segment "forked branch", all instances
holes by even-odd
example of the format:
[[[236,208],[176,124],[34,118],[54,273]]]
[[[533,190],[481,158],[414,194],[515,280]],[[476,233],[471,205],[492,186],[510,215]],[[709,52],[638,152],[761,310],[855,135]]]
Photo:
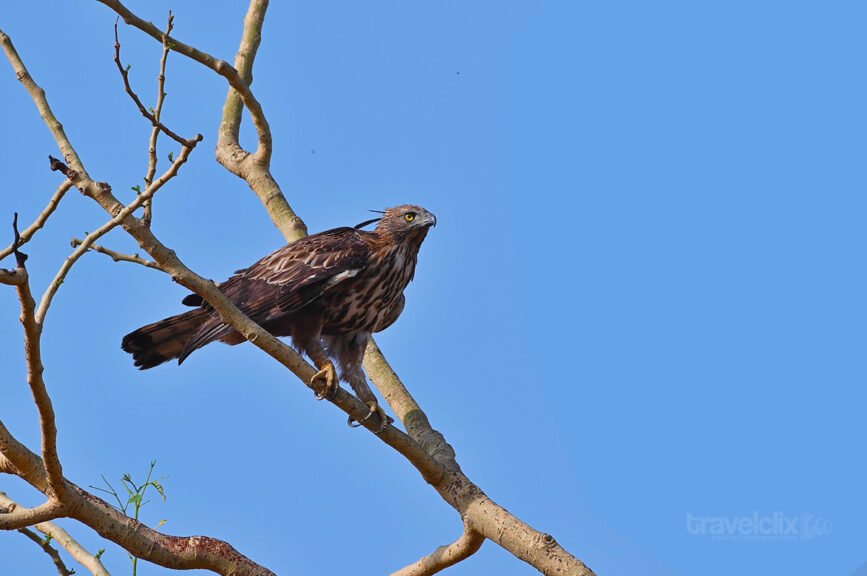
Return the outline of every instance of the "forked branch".
[[[105,247],[98,244],[92,243],[88,249],[109,256],[114,262],[128,262],[138,264],[145,267],[161,270],[160,266],[156,262],[143,258],[137,254],[126,254]],[[70,243],[74,249],[82,245],[84,241],[78,238],[72,238]]]
[[[64,529],[52,522],[42,522],[32,526],[37,530],[66,550],[77,562],[85,567],[95,576],[110,576],[108,572],[103,565],[100,558],[88,551]],[[0,508],[4,508],[7,513],[13,510],[25,508],[0,491]]]

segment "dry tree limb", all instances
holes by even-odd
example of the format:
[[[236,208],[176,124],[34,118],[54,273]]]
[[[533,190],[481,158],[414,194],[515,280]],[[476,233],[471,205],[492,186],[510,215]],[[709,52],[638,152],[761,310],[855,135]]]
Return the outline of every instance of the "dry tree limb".
[[[56,447],[56,439],[57,431],[53,407],[42,376],[43,370],[41,359],[41,326],[35,321],[35,303],[30,288],[28,274],[25,265],[27,256],[19,251],[22,241],[17,224],[18,216],[16,212],[13,222],[14,239],[12,245],[12,251],[16,257],[17,267],[14,273],[14,284],[18,293],[21,311],[21,322],[24,328],[24,343],[27,372],[27,380],[39,414],[42,445],[42,461],[40,465],[44,472],[45,487],[43,491],[48,497],[47,501],[36,508],[8,512],[0,517],[0,529],[16,529],[57,517],[63,512],[63,499],[66,495],[62,469]],[[4,456],[3,469],[9,469],[7,461],[17,470],[27,470],[27,466],[17,466],[14,457],[8,457],[6,448],[14,443],[0,437],[0,449]],[[0,421],[0,432],[9,433]]]
[[[90,250],[104,254],[110,257],[113,261],[118,262],[123,261],[138,264],[142,266],[159,270],[162,268],[155,262],[141,257],[137,254],[126,254],[119,252],[113,250],[94,243],[92,243],[89,248]],[[70,243],[72,247],[76,248],[83,244],[83,240],[76,238],[72,238]]]
[[[244,105],[240,94],[233,87],[228,93],[223,112],[216,152],[217,159],[227,170],[246,181],[270,215],[273,222],[289,243],[307,235],[308,231],[304,222],[293,210],[270,171],[271,147],[270,142],[252,155],[241,147],[239,137]],[[245,18],[242,38],[235,59],[235,68],[249,86],[253,80],[252,70],[261,40],[263,24],[269,0],[252,0]]]
[[[27,371],[27,379],[39,416],[42,441],[42,456],[47,476],[49,503],[53,500],[62,503],[65,494],[62,468],[57,451],[56,444],[57,431],[54,410],[43,379],[43,367],[41,357],[41,325],[36,318],[35,301],[31,292],[25,264],[27,257],[18,250],[21,244],[20,234],[17,225],[17,213],[13,222],[14,239],[13,249],[17,262],[17,272],[24,276],[24,280],[15,286],[19,297],[21,312],[21,322],[24,328],[24,342]]]
[[[44,226],[48,219],[54,212],[65,194],[73,186],[68,180],[61,183],[46,207],[37,218],[30,226],[20,233],[20,240],[19,247],[29,241],[35,234],[39,230]],[[2,260],[12,253],[14,249],[11,245],[9,247],[0,251],[0,260]]]
[[[88,551],[64,529],[51,522],[43,522],[32,526],[37,530],[49,537],[65,549],[77,562],[85,567],[95,576],[110,576],[99,558]],[[23,508],[19,504],[0,491],[0,506],[8,511],[17,508]]]

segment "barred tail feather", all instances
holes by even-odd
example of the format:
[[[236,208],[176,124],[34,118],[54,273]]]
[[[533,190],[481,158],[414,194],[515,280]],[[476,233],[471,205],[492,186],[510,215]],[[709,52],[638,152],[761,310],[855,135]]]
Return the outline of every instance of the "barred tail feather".
[[[188,337],[183,347],[178,356],[178,361],[180,365],[192,352],[212,342],[219,340],[231,345],[235,345],[246,340],[230,327],[222,323],[221,317],[211,315],[197,326],[195,332]]]
[[[174,358],[180,358],[187,344],[196,333],[200,327],[208,318],[209,311],[198,309],[170,317],[155,323],[144,326],[123,337],[121,349],[133,355],[134,365],[143,370],[154,367]]]

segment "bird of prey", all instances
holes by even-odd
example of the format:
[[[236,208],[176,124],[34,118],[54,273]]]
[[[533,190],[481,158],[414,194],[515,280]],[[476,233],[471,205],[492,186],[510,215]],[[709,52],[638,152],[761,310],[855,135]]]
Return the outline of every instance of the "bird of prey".
[[[404,290],[414,275],[419,249],[430,228],[436,224],[436,216],[420,206],[402,205],[384,210],[381,218],[370,220],[355,227],[340,227],[308,236],[288,244],[224,281],[219,288],[240,310],[275,336],[290,336],[295,347],[309,356],[319,370],[311,383],[319,399],[331,397],[339,385],[337,372],[330,358],[335,360],[340,369],[340,379],[349,383],[360,400],[371,410],[363,421],[377,414],[383,430],[390,422],[367,384],[362,364],[365,349],[372,333],[382,331],[396,321],[405,305]],[[183,303],[197,308],[139,328],[122,338],[122,349],[133,355],[134,364],[143,371],[175,358],[181,363],[194,351],[214,341],[235,345],[245,341],[243,335],[222,322],[220,315],[198,295],[193,294],[184,298]],[[365,225],[379,221],[374,231],[361,230]]]

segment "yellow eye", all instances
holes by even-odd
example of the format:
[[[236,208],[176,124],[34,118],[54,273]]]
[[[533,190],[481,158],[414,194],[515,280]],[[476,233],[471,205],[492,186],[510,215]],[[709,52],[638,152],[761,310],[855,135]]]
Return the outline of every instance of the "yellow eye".
[[[404,217],[407,222],[412,222],[414,221],[416,217],[416,213],[412,212],[407,212]]]

